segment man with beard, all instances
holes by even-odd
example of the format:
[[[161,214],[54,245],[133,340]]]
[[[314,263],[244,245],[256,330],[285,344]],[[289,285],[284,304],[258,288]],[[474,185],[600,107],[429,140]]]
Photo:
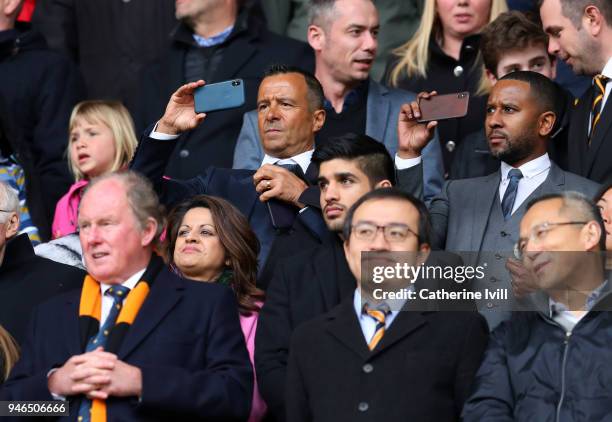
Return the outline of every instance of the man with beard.
[[[475,280],[474,287],[479,290],[488,289],[510,288],[510,277],[504,265],[515,278],[524,270],[517,261],[504,259],[510,255],[518,238],[518,225],[525,211],[526,203],[542,195],[570,190],[579,191],[592,198],[596,191],[598,184],[564,171],[551,161],[547,153],[547,147],[556,119],[556,108],[558,104],[558,88],[551,80],[536,72],[521,71],[511,73],[501,78],[493,88],[488,100],[485,124],[486,134],[491,154],[502,162],[499,171],[484,177],[453,180],[446,182],[441,194],[431,202],[430,209],[434,231],[433,247],[453,251],[476,252],[469,257],[474,265],[488,263],[487,279]],[[416,121],[420,116],[419,104],[412,102],[406,124],[413,137],[415,148],[414,155],[418,157],[420,147],[432,138],[430,128]],[[486,299],[478,304],[492,329],[510,314],[501,309],[502,303]]]
[[[612,85],[608,83],[612,77],[612,2],[599,0],[542,0],[540,4],[540,13],[544,30],[549,34],[548,51],[566,62],[576,74],[593,76],[593,84],[575,104],[571,117],[569,129],[568,160],[568,170],[593,180],[602,183],[612,177],[612,161],[608,158],[612,153],[612,144],[606,141],[612,131],[612,106],[607,106],[609,95]]]

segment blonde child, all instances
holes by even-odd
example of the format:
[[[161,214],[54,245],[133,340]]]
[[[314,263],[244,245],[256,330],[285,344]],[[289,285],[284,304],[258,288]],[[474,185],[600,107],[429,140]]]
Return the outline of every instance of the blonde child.
[[[71,170],[76,180],[67,193],[58,201],[52,226],[52,238],[58,238],[77,231],[77,214],[82,192],[90,179],[111,172],[127,168],[137,146],[133,122],[128,111],[119,101],[91,100],[79,103],[74,108],[71,115],[69,125],[69,142],[67,151]]]

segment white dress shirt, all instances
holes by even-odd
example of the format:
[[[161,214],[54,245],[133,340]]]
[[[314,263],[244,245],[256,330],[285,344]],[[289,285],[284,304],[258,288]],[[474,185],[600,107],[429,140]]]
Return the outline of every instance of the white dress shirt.
[[[110,295],[105,294],[107,290],[114,286],[109,284],[100,283],[100,287],[102,296],[102,306],[101,311],[100,326],[102,326],[106,320],[109,314],[111,309],[114,302],[114,298]],[[142,269],[130,277],[124,282],[121,285],[130,289],[133,289],[140,280],[146,269]]]
[[[517,192],[512,211],[513,214],[521,205],[546,179],[550,171],[551,163],[547,153],[518,167],[524,176],[519,180]],[[501,164],[501,181],[499,187],[499,192],[500,204],[503,199],[504,195],[509,183],[508,174],[513,167],[502,161]]]
[[[289,158],[281,159],[265,154],[261,166],[266,165],[264,164],[280,165],[295,164],[299,165],[305,175],[310,164],[314,149],[312,149]]]

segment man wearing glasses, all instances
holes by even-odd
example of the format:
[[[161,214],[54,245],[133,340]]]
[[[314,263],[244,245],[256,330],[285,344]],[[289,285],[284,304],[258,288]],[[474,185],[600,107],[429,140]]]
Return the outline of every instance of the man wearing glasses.
[[[409,252],[425,256],[429,253],[430,224],[428,211],[422,202],[393,188],[384,188],[370,192],[358,200],[348,211],[344,225],[344,251],[352,274],[357,284],[357,290],[329,312],[297,328],[292,339],[287,376],[287,421],[354,421],[358,420],[381,421],[458,421],[464,401],[470,392],[474,374],[480,364],[488,335],[485,320],[476,312],[433,312],[407,311],[400,305],[376,299],[361,281],[362,252]]]
[[[609,363],[612,358],[612,313],[608,312],[612,307],[612,297],[604,269],[605,231],[598,209],[583,195],[571,191],[544,196],[530,203],[520,225],[520,237],[515,249],[517,256],[533,274],[534,285],[539,289],[532,295],[532,312],[516,312],[493,332],[483,363],[476,377],[474,393],[466,404],[463,415],[465,422],[476,421],[528,420],[539,421],[609,421],[612,414],[612,372]]]

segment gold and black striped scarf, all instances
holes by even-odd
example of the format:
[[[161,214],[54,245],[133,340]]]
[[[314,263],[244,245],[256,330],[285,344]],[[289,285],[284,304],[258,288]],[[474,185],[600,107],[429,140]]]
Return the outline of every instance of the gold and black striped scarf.
[[[163,265],[159,257],[154,256],[141,279],[129,293],[123,302],[122,308],[112,329],[109,334],[105,350],[111,353],[117,353],[129,329],[146,299],[150,291],[152,281],[156,278],[157,274]],[[98,333],[100,326],[102,300],[100,283],[88,274],[85,278],[80,300],[79,311],[79,317],[80,337],[82,350],[86,349],[87,341]],[[106,422],[106,404],[104,400],[94,399],[91,408],[91,422]]]

